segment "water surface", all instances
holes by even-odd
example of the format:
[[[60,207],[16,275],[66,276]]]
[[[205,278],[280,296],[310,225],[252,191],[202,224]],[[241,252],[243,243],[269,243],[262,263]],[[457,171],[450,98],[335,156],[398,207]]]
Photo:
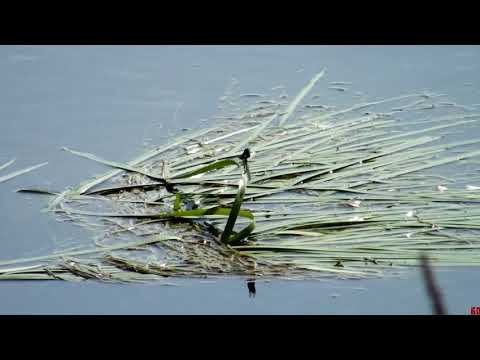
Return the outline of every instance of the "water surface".
[[[46,161],[50,165],[0,185],[0,260],[42,255],[91,240],[83,229],[56,221],[48,214],[40,212],[45,206],[45,198],[15,193],[17,188],[33,186],[61,190],[105,171],[103,166],[60,151],[63,145],[93,153],[112,160],[125,161],[144,151],[149,146],[162,143],[182,128],[199,128],[206,123],[201,121],[219,113],[219,99],[229,87],[233,78],[238,79],[240,92],[270,92],[272,87],[284,85],[292,96],[321,68],[327,67],[329,81],[352,81],[351,92],[360,91],[372,99],[383,98],[425,90],[448,94],[451,101],[466,105],[480,104],[480,46],[124,46],[0,46],[0,164],[17,157],[16,169]],[[149,313],[160,314],[222,313],[262,313],[355,314],[382,313],[423,314],[431,312],[419,272],[413,270],[402,274],[401,280],[392,278],[356,281],[300,282],[278,280],[257,283],[257,296],[249,297],[245,281],[239,278],[204,281],[197,279],[170,279],[175,286],[145,285],[109,285],[90,282],[77,283],[47,282],[5,282],[0,284],[0,314]],[[480,291],[475,285],[480,273],[476,267],[437,271],[439,282],[446,295],[450,313],[467,314],[471,306],[480,306]],[[339,92],[324,93],[326,103],[352,103]]]

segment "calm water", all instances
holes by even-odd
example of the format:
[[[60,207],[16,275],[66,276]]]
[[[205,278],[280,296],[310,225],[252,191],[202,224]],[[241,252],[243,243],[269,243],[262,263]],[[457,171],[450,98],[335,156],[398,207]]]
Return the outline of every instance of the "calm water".
[[[288,94],[294,94],[325,65],[328,70],[328,81],[353,81],[352,91],[362,91],[372,98],[381,98],[424,90],[449,94],[449,100],[468,105],[480,103],[480,47],[446,46],[344,46],[340,47],[294,46],[164,46],[152,47],[88,46],[32,47],[0,46],[0,164],[15,157],[17,162],[10,170],[48,161],[49,165],[0,186],[0,260],[47,254],[56,249],[85,243],[87,235],[82,229],[55,221],[47,214],[40,212],[45,205],[45,198],[14,193],[17,188],[34,186],[60,190],[103,172],[106,168],[93,162],[75,157],[59,150],[64,146],[94,153],[108,159],[124,161],[144,151],[146,146],[163,142],[174,132],[184,127],[197,128],[202,126],[202,120],[218,113],[218,101],[234,78],[238,79],[240,92],[269,92],[273,86],[286,85]],[[294,282],[286,281],[258,282],[256,297],[250,297],[244,279],[168,280],[175,286],[145,285],[108,285],[89,282],[80,283],[44,282],[13,282],[0,284],[0,314],[128,313],[180,314],[203,313],[276,313],[362,314],[375,313],[428,314],[430,309],[419,273],[413,270],[402,274],[401,279],[382,279],[363,281]],[[440,270],[437,274],[451,313],[467,314],[471,306],[480,306],[480,290],[475,286],[480,276],[480,268]],[[335,93],[328,102],[342,101],[340,93]]]

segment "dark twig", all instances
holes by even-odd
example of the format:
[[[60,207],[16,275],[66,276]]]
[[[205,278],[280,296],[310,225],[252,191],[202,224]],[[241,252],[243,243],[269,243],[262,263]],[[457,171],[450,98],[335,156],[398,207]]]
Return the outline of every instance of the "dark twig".
[[[440,290],[438,286],[435,281],[433,273],[429,263],[428,257],[423,253],[420,258],[421,262],[422,271],[427,290],[433,309],[435,315],[446,315],[447,313]]]

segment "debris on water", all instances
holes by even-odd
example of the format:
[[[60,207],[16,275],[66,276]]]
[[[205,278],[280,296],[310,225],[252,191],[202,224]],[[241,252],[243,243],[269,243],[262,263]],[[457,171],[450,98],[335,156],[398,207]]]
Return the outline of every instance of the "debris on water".
[[[364,287],[354,287],[351,289],[355,290],[360,291],[367,291],[368,289]]]
[[[249,291],[249,297],[254,297],[256,296],[256,292],[255,281],[247,281],[247,287]]]
[[[323,109],[327,110],[331,108],[330,107],[325,105],[317,104],[319,105],[315,104],[307,104],[303,106],[308,109],[314,109],[316,108]]]
[[[348,89],[344,87],[335,86],[331,86],[327,88],[329,88],[329,89],[338,91],[343,92],[344,92]]]
[[[441,185],[437,185],[436,189],[441,193],[445,192],[448,188],[444,186]]]
[[[435,108],[435,104],[429,104],[431,105],[427,105],[422,107],[418,107],[413,110],[416,110],[420,111],[423,110],[430,110]]]
[[[0,176],[0,183],[2,183],[15,178],[19,176],[30,172],[44,166],[48,164],[48,162],[43,163],[19,170],[18,170],[6,175]],[[13,159],[8,162],[7,163],[2,165],[0,169],[4,169],[9,166],[15,162],[15,159]]]
[[[342,81],[337,81],[335,82],[329,82],[329,85],[336,86],[341,86],[350,85],[354,84],[352,82]]]
[[[272,100],[262,100],[255,102],[258,104],[263,104],[278,105],[278,103]]]
[[[416,214],[416,210],[411,210],[407,212],[405,216],[408,218],[414,217]]]
[[[252,119],[264,117],[271,116],[276,114],[276,111],[272,111],[269,110],[265,111],[257,111],[252,113],[246,114],[243,115],[238,118],[238,120],[248,119]]]
[[[352,200],[347,203],[348,206],[355,208],[359,208],[361,204],[362,201],[360,200]]]
[[[199,144],[196,144],[188,146],[185,147],[186,153],[190,155],[193,154],[197,153],[201,150],[201,146]]]

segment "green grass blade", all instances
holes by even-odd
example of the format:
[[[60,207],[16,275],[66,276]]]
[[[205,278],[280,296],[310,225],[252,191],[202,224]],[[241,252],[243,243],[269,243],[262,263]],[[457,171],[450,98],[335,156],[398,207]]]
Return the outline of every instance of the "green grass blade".
[[[221,236],[221,242],[227,244],[239,239],[232,238],[232,233],[242,204],[245,193],[247,178],[245,174],[241,179],[239,183],[239,188],[231,211],[228,218],[227,223]]]

